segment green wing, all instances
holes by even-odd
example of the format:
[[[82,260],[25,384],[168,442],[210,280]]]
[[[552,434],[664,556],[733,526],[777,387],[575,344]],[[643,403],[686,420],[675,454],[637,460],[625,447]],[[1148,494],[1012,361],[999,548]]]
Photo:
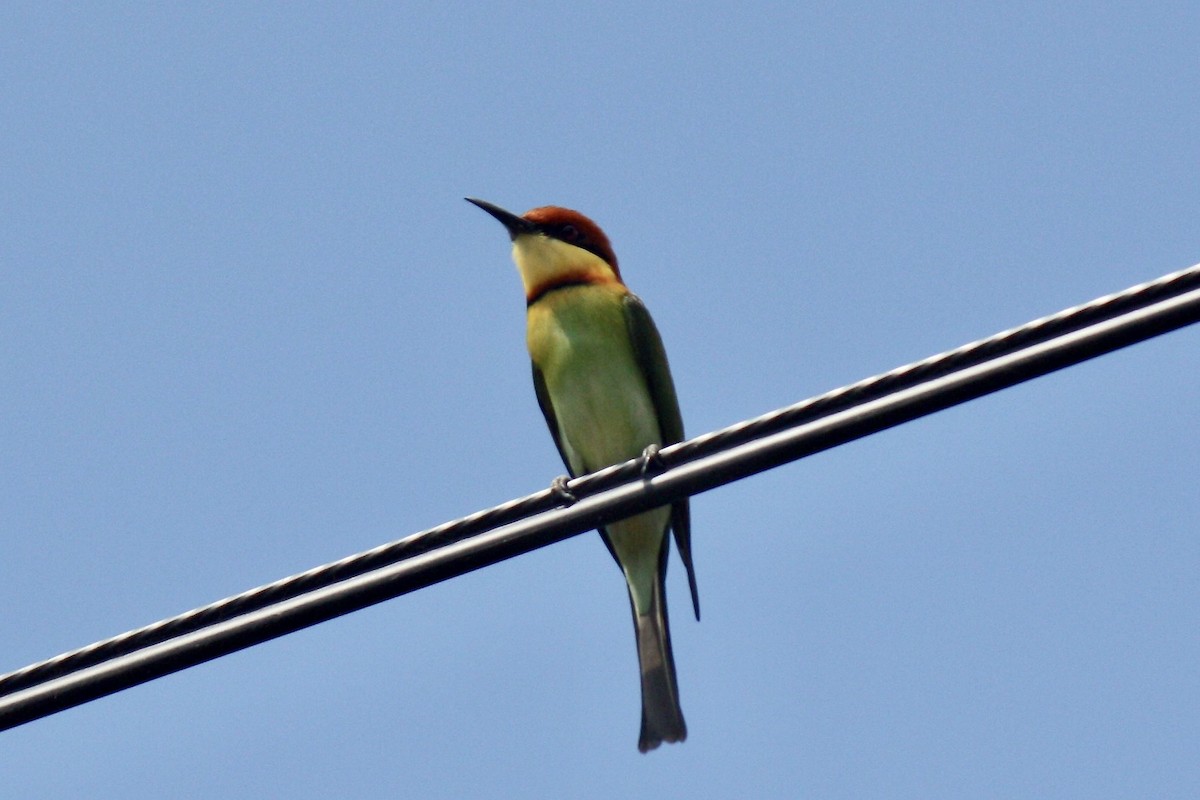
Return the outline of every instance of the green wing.
[[[628,293],[624,300],[624,316],[636,359],[650,393],[657,415],[664,446],[682,441],[684,437],[683,424],[678,401],[661,337],[647,309],[637,296]],[[671,524],[678,549],[686,570],[696,619],[700,617],[698,595],[690,542],[690,511],[688,497],[672,504]]]
[[[545,382],[544,376],[536,364],[532,364],[532,376],[537,400],[560,456],[569,473],[573,477],[577,477],[570,464],[566,453],[564,449],[556,417]]]

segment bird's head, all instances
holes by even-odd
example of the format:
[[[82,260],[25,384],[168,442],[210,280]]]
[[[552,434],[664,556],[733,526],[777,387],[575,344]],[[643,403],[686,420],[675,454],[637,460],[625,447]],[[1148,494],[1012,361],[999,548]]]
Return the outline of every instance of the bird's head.
[[[527,297],[536,297],[548,286],[569,281],[604,282],[621,282],[617,260],[607,237],[595,222],[577,211],[555,206],[537,207],[519,216],[488,202],[472,198],[465,199],[489,213],[505,226],[513,242],[513,257],[523,282]]]

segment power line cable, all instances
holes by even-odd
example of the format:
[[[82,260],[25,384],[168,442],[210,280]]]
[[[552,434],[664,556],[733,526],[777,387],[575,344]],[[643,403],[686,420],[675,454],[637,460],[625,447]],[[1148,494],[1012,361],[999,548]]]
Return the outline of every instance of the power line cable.
[[[566,486],[577,503],[558,508],[562,495],[549,489],[513,501],[0,676],[0,730],[7,729],[553,543],[630,514],[719,486],[1184,326],[1200,320],[1200,264],[752,419],[663,449],[655,472],[645,477],[636,459],[571,481]]]

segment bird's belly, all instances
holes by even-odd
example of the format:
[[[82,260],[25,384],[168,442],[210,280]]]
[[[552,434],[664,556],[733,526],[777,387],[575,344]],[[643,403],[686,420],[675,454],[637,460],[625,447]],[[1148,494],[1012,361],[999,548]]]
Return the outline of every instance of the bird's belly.
[[[627,363],[610,355],[607,359],[578,359],[578,364],[566,365],[559,376],[557,391],[552,394],[560,435],[566,447],[573,472],[580,474],[638,457],[649,444],[662,444],[657,416],[642,377],[630,358]]]
[[[549,305],[531,317],[528,342],[531,356],[544,379],[558,428],[559,439],[572,474],[580,475],[639,457],[649,444],[663,444],[658,416],[634,352],[619,305],[602,302],[603,298],[583,290],[576,290],[575,304]],[[658,572],[658,559],[669,522],[670,510],[666,505],[605,526],[604,532],[627,578],[637,613],[647,613]]]
[[[631,359],[628,365],[609,362],[602,366],[568,371],[561,395],[562,404],[554,403],[561,436],[574,474],[581,474],[638,457],[649,444],[661,444],[661,437],[654,408],[641,376]],[[643,614],[650,608],[650,597],[658,570],[658,556],[669,520],[669,508],[664,506],[606,525],[604,531],[627,578],[636,608]]]

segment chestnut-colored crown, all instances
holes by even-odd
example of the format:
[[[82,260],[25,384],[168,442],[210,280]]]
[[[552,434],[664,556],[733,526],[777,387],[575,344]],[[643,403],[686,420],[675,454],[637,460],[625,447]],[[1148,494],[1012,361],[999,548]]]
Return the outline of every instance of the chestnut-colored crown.
[[[608,238],[596,223],[578,211],[555,206],[545,206],[532,209],[522,215],[524,219],[534,224],[547,235],[593,253],[609,264],[616,276],[620,277],[617,259]]]

